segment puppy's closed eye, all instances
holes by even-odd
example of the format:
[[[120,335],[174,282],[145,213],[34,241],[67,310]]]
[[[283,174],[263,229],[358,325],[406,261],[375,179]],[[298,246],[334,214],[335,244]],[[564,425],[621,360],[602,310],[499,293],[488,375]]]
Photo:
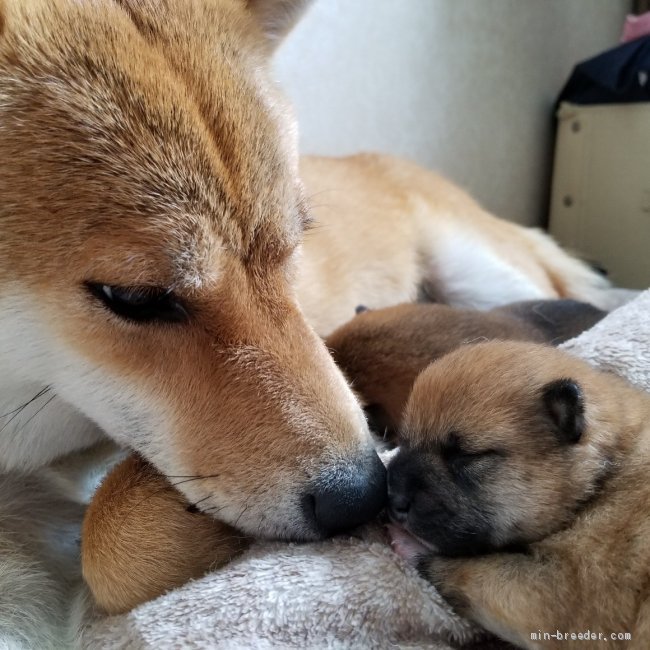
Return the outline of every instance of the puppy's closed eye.
[[[502,453],[494,449],[476,450],[469,450],[462,448],[457,433],[451,433],[446,442],[441,449],[441,456],[451,473],[458,477],[462,476],[471,470],[477,470],[485,468],[488,463],[483,461],[490,461],[497,457],[502,456]]]

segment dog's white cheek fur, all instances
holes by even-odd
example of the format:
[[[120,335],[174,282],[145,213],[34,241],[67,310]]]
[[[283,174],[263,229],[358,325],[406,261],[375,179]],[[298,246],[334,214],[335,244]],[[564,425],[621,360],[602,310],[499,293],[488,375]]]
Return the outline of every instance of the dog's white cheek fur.
[[[90,446],[107,434],[121,445],[136,449],[169,471],[177,470],[175,460],[170,457],[169,433],[164,426],[166,420],[164,410],[121,377],[111,377],[104,369],[95,367],[64,342],[59,340],[49,332],[46,316],[28,293],[13,285],[11,293],[0,296],[0,366],[3,371],[0,380],[0,428],[0,470],[30,470],[43,465],[67,453]],[[23,409],[19,409],[41,392],[45,391]]]

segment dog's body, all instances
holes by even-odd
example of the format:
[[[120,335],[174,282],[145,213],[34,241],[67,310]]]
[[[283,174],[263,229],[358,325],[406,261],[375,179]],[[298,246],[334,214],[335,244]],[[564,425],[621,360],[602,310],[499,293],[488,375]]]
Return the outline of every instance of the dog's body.
[[[5,650],[23,650],[70,648],[81,625],[86,608],[86,598],[81,585],[81,574],[78,558],[79,521],[83,515],[83,507],[56,493],[51,483],[38,476],[11,472],[0,476],[0,649]]]
[[[572,297],[607,307],[606,282],[540,234],[493,218],[455,187],[407,163],[376,157],[305,161],[300,182],[294,119],[268,74],[270,53],[307,4],[296,0],[188,0],[184,2],[109,0],[1,0],[0,5],[0,289],[0,472],[35,471],[57,458],[108,437],[142,454],[167,476],[192,476],[178,488],[193,502],[253,535],[312,540],[367,518],[383,505],[384,479],[358,403],[309,323],[324,335],[344,320],[359,301],[379,306],[427,295],[461,305],[488,306],[521,298]],[[311,203],[320,224],[301,242]],[[343,520],[337,506],[348,503]]]
[[[445,303],[458,307],[486,309],[512,302],[532,299],[571,298],[587,302],[606,310],[614,306],[605,282],[581,263],[563,253],[551,239],[540,231],[529,229],[495,218],[479,206],[468,194],[440,176],[405,161],[386,156],[361,155],[343,159],[303,158],[301,170],[316,223],[315,230],[306,233],[302,263],[297,279],[299,300],[304,312],[319,334],[326,336],[336,327],[347,321],[357,305],[362,304],[374,309],[419,299]]]
[[[585,630],[614,647],[647,648],[650,641],[650,552],[647,542],[650,531],[650,482],[650,398],[613,375],[597,371],[581,361],[552,348],[521,343],[490,342],[454,352],[429,367],[418,377],[408,403],[402,433],[402,448],[389,468],[389,509],[393,518],[423,542],[423,546],[394,530],[398,552],[419,560],[422,572],[458,610],[500,636],[523,647],[582,647]]]
[[[520,340],[558,345],[588,329],[607,314],[589,304],[570,300],[547,300],[519,302],[485,311],[461,309],[439,304],[404,304],[377,310],[366,310],[336,330],[326,339],[326,343],[337,363],[360,396],[372,429],[385,439],[390,439],[399,426],[404,408],[416,377],[429,364],[460,346],[488,340]]]

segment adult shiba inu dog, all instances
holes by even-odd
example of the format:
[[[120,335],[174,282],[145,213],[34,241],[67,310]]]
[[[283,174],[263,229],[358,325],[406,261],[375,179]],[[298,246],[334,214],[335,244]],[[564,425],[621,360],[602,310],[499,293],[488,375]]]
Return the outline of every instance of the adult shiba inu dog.
[[[308,3],[302,0],[0,0],[0,471],[20,483],[14,472],[33,472],[62,456],[108,437],[142,455],[168,477],[175,477],[184,496],[251,535],[312,540],[370,517],[383,505],[385,473],[373,450],[362,411],[317,334],[327,334],[361,302],[378,307],[423,296],[459,305],[487,307],[520,298],[572,297],[606,307],[606,283],[540,233],[495,219],[453,185],[408,163],[375,156],[297,161],[295,123],[288,105],[269,77],[269,56]],[[5,588],[0,564],[0,630],[30,647],[45,647],[60,632],[47,580],[37,590],[21,589],[21,570],[26,576],[35,562],[47,574],[40,552],[23,561],[14,553],[11,593]],[[44,620],[18,616],[20,601],[40,604]],[[14,536],[2,536],[3,557],[10,557]],[[309,210],[309,198],[318,193],[320,209]],[[314,217],[320,226],[304,234]]]

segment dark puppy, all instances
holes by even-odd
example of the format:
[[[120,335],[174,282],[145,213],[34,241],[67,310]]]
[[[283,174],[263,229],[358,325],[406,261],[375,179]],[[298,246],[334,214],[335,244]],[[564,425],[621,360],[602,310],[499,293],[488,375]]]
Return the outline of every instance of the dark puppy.
[[[413,383],[420,372],[433,361],[464,344],[496,339],[552,343],[556,345],[577,335],[590,327],[604,317],[604,312],[588,304],[570,300],[547,300],[515,303],[489,311],[467,310],[436,304],[404,304],[379,310],[366,310],[361,306],[355,318],[332,333],[326,341],[337,363],[343,370],[364,402],[371,426],[376,433],[390,438],[396,430]]]
[[[427,368],[416,381],[405,412],[399,451],[389,467],[389,514],[399,527],[392,529],[396,551],[418,562],[422,571],[458,611],[502,637],[523,647],[536,647],[544,632],[569,636],[550,640],[564,647],[586,631],[606,635],[609,647],[624,644],[619,634],[632,633],[631,648],[650,648],[650,398],[618,378],[596,370],[576,358],[551,347],[521,343],[491,342],[457,350]]]

